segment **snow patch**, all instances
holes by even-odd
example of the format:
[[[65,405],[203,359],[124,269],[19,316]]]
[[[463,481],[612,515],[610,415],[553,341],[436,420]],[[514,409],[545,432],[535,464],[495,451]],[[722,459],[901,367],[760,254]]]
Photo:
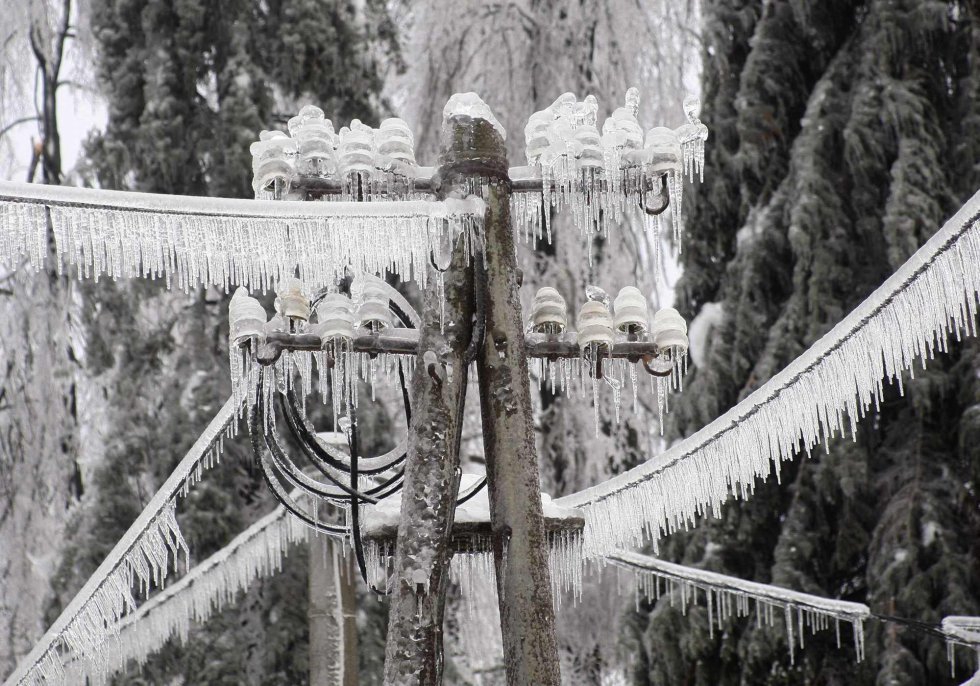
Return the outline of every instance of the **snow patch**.
[[[696,366],[703,369],[706,365],[711,335],[722,324],[724,317],[724,309],[722,303],[712,302],[704,305],[689,325],[688,334],[690,343],[689,355]]]

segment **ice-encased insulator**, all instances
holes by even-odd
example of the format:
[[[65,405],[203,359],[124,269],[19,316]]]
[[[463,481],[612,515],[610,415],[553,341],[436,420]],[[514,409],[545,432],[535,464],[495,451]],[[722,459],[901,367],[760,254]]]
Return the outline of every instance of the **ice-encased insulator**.
[[[613,319],[606,304],[596,301],[587,301],[580,308],[576,324],[577,330],[577,341],[580,348],[584,351],[591,346],[607,350],[612,347],[614,339]]]
[[[318,322],[313,328],[313,332],[319,336],[321,341],[321,347],[326,348],[330,341],[340,339],[351,340],[354,336],[354,305],[350,297],[341,293],[332,293],[325,296],[316,307],[317,318]]]
[[[639,289],[634,286],[627,286],[621,289],[614,302],[614,326],[617,331],[628,334],[643,334],[649,329],[649,317],[647,301]]]
[[[363,290],[356,313],[356,321],[358,327],[366,328],[373,332],[383,331],[392,325],[392,314],[390,309],[388,296],[382,288],[377,285],[368,283]]]
[[[578,164],[580,168],[602,168],[604,165],[605,157],[599,132],[594,125],[585,124],[579,127],[575,130],[575,138],[582,148],[578,158]]]
[[[414,146],[414,137],[408,125],[404,120],[397,118],[390,118],[383,120],[375,134],[375,141],[379,155],[393,160],[397,160],[410,165],[416,165]]]
[[[304,284],[297,278],[290,277],[281,280],[277,288],[276,308],[278,312],[288,319],[305,321],[309,320],[311,308],[310,300],[306,292]]]
[[[337,139],[331,120],[327,119],[319,107],[306,105],[287,123],[290,134],[297,144],[298,148],[296,171],[300,175],[327,177],[335,173],[338,166],[336,149]]]
[[[266,312],[258,300],[250,296],[247,289],[240,286],[233,295],[229,304],[229,315],[230,335],[235,344],[240,344],[248,340],[252,337],[260,337],[264,335],[263,328],[266,322]]]
[[[624,138],[623,145],[623,150],[640,150],[643,146],[643,132],[634,115],[625,108],[618,108],[604,121],[602,131],[604,135],[619,133]]]
[[[524,129],[525,137],[525,149],[528,163],[532,165],[537,164],[545,150],[549,147],[550,142],[547,134],[555,117],[549,109],[533,113]]]
[[[683,157],[680,140],[674,130],[664,127],[654,127],[647,132],[643,154],[644,169],[648,175],[662,174],[672,170],[680,172],[683,168]]]
[[[541,333],[563,333],[567,327],[567,306],[564,299],[557,290],[551,287],[541,287],[535,296],[532,302],[531,324],[534,331]]]
[[[351,122],[351,128],[343,127],[340,132],[339,161],[341,173],[345,175],[356,173],[370,175],[374,168],[376,151],[373,130],[356,119]]]
[[[675,308],[667,307],[656,312],[653,318],[651,332],[654,342],[661,350],[674,349],[676,353],[681,354],[687,351],[688,347],[687,324]]]
[[[260,140],[251,144],[250,151],[252,155],[253,179],[253,190],[257,192],[267,189],[277,181],[286,182],[295,174],[294,163],[297,152],[297,143],[281,131],[271,131],[265,130],[260,133]]]

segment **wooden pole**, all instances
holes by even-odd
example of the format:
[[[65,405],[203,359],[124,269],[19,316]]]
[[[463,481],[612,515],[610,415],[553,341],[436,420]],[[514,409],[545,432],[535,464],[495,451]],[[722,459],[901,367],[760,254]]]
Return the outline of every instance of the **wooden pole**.
[[[352,554],[341,555],[340,544],[329,537],[313,534],[309,544],[309,599],[308,614],[310,638],[309,647],[310,686],[357,686],[358,680],[356,613]]]
[[[477,360],[490,501],[492,535],[507,681],[512,686],[559,686],[560,676],[548,554],[540,494],[539,473],[534,435],[529,375],[513,231],[510,214],[510,183],[507,174],[506,150],[502,139],[488,123],[481,120],[477,128],[492,145],[484,145],[484,159],[493,168],[504,170],[487,177],[490,181],[485,199],[488,205],[485,221],[486,272],[474,278],[485,277],[485,337]]]
[[[466,356],[472,333],[473,299],[472,268],[465,241],[457,240],[447,270],[441,275],[431,265],[423,298],[418,352],[412,386],[412,413],[393,573],[386,649],[384,683],[389,686],[441,685],[443,664],[442,628],[451,554],[449,535],[453,523],[458,486],[459,446],[468,364]],[[469,149],[467,136],[451,134],[443,157],[445,174],[439,177],[437,194],[440,199],[461,191],[457,182],[463,177],[450,168]]]

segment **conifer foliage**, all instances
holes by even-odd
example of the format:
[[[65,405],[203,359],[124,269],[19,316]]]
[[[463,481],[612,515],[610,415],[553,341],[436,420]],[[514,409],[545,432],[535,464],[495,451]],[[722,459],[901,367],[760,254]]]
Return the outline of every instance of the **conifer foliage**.
[[[866,2],[748,2],[715,0],[704,3],[704,118],[714,136],[707,166],[712,172],[692,203],[677,299],[686,317],[710,312],[714,326],[673,416],[675,436],[688,435],[723,412],[789,363],[861,301],[979,187],[980,18],[974,3],[925,0],[870,0]],[[795,461],[778,482],[761,483],[750,501],[729,504],[721,520],[704,521],[694,533],[669,540],[663,553],[682,562],[798,590],[867,603],[873,612],[936,623],[945,615],[980,611],[980,500],[976,488],[980,454],[974,446],[980,427],[980,348],[971,340],[933,361],[900,393],[891,388],[879,414],[859,425],[857,440],[835,439],[826,452]],[[624,639],[635,652],[633,674],[636,684],[952,684],[942,639],[893,625],[871,624],[865,662],[856,666],[852,649],[836,650],[834,636],[809,638],[792,664],[785,641],[751,620],[734,620],[708,638],[706,613],[696,608],[685,618],[664,600],[630,617]]]
[[[87,141],[87,176],[104,187],[176,194],[251,197],[251,143],[264,128],[285,128],[285,119],[307,102],[317,104],[345,124],[351,117],[376,118],[382,110],[377,42],[385,40],[387,54],[398,56],[386,13],[380,3],[324,2],[317,0],[150,0],[92,0],[91,23],[97,46],[99,81],[109,106],[107,130]],[[168,291],[163,284],[134,279],[124,283],[83,283],[84,332],[88,371],[104,390],[106,415],[104,456],[74,507],[71,546],[64,552],[47,624],[92,573],[230,393],[227,371],[227,294],[203,288],[189,295]],[[306,549],[292,549],[283,573],[250,589],[243,599],[194,631],[187,644],[167,646],[140,672],[115,677],[116,683],[296,684],[308,681]],[[206,557],[275,506],[242,441],[226,443],[224,460],[179,503],[178,517],[196,561]]]

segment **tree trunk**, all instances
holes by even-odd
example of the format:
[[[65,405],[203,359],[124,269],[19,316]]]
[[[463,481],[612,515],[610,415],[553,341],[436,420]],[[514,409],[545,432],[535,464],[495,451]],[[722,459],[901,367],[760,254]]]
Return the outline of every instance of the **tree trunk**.
[[[394,566],[386,650],[384,683],[390,686],[405,686],[442,683],[442,627],[450,558],[449,535],[453,521],[458,487],[459,443],[468,364],[464,357],[471,338],[473,309],[472,270],[464,241],[456,240],[449,268],[441,277],[433,268],[429,268],[429,281],[424,293],[419,348],[413,381],[412,414]],[[453,136],[450,146],[465,146],[469,139],[463,135]],[[451,179],[438,192],[443,198],[455,189]],[[450,161],[456,158],[452,147],[443,157]]]
[[[327,536],[312,535],[309,545],[309,607],[308,611],[310,638],[309,642],[310,686],[358,686],[357,640],[353,579],[352,556],[342,556],[337,542]]]
[[[510,206],[509,180],[505,173],[489,183],[485,224],[486,245],[485,314],[486,335],[478,359],[482,421],[486,455],[495,564],[507,680],[512,686],[558,686],[560,679],[548,556],[540,495],[539,473],[534,438],[529,376]],[[502,139],[483,121],[496,165],[506,169],[506,153]]]

